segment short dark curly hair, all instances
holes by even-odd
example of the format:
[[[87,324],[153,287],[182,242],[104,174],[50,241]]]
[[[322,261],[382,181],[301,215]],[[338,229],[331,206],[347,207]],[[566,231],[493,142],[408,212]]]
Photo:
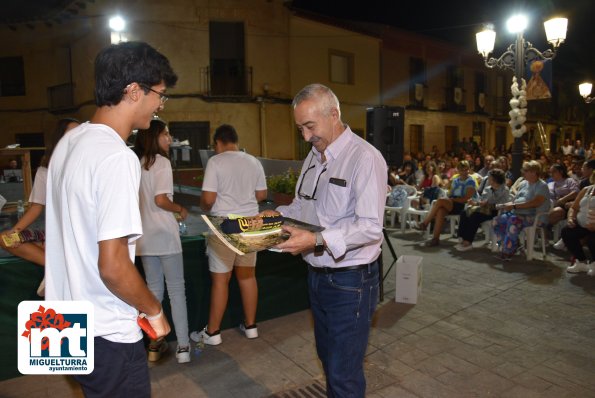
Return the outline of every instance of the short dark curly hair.
[[[493,169],[488,172],[488,176],[492,178],[495,182],[501,185],[505,182],[505,172],[500,169],[497,168]]]
[[[228,124],[224,124],[216,128],[213,140],[215,141],[219,141],[224,144],[230,143],[237,144],[239,140],[238,135],[234,127]]]
[[[123,42],[118,44],[114,44],[102,50],[95,59],[95,99],[97,107],[119,104],[123,96],[125,88],[130,84],[135,82],[140,85],[144,85],[143,89],[147,95],[149,91],[146,87],[151,87],[162,82],[168,87],[173,87],[176,83],[178,78],[171,67],[167,58],[145,42]]]

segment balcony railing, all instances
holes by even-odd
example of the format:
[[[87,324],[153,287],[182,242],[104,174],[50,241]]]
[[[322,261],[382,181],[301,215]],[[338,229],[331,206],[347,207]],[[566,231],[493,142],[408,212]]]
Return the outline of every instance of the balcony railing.
[[[448,111],[461,112],[466,112],[465,93],[463,89],[455,87],[446,87],[444,90],[444,95],[445,101],[444,106],[444,110]]]
[[[252,80],[253,74],[252,67],[241,67],[238,62],[232,63],[219,63],[214,67],[204,67],[200,69],[201,92],[205,95],[210,96],[239,97],[252,96]]]

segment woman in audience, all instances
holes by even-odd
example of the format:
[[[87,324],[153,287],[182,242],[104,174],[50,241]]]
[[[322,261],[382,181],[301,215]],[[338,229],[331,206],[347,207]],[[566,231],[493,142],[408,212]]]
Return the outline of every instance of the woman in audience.
[[[581,190],[573,204],[568,211],[567,220],[567,226],[563,228],[561,233],[563,241],[566,247],[572,254],[575,258],[575,263],[571,266],[567,268],[567,272],[572,273],[587,272],[589,276],[595,276],[595,266],[589,264],[582,246],[585,240],[591,255],[591,261],[595,261],[595,185],[590,185]],[[595,172],[592,172],[590,179],[591,184],[595,184]]]
[[[398,172],[398,167],[396,166],[390,166],[388,169],[388,184],[391,188],[398,184],[399,177]]]
[[[182,249],[177,218],[184,220],[188,214],[187,210],[180,204],[173,202],[173,176],[171,164],[168,156],[171,139],[166,123],[159,119],[152,119],[149,129],[138,131],[137,140],[142,140],[143,154],[141,160],[141,181],[139,197],[143,235],[137,241],[136,254],[141,257],[148,287],[159,301],[162,301],[164,292],[164,276],[167,286],[178,345],[176,355],[178,363],[186,363],[190,361],[190,351]],[[150,340],[148,361],[157,361],[167,348],[167,341]]]
[[[483,169],[484,165],[484,160],[482,156],[481,155],[477,155],[474,159],[474,164],[473,168],[476,173]]]
[[[477,186],[475,180],[469,175],[470,169],[470,165],[468,161],[461,161],[458,165],[459,175],[452,180],[450,191],[447,198],[441,198],[435,201],[429,213],[422,223],[418,224],[417,228],[425,232],[430,222],[435,221],[433,234],[433,238],[425,243],[426,247],[439,246],[439,239],[446,215],[456,215],[460,214],[468,200],[476,193]]]
[[[507,156],[500,156],[496,159],[499,163],[499,168],[505,172],[505,177],[506,185],[510,188],[513,184],[513,175],[509,168],[510,163]]]
[[[501,252],[498,257],[503,260],[510,260],[518,248],[519,244],[519,235],[523,228],[533,225],[537,213],[546,212],[550,206],[549,191],[546,183],[539,178],[541,169],[540,163],[536,160],[532,160],[524,163],[521,172],[524,179],[519,185],[518,189],[512,201],[505,203],[502,208],[504,212],[494,218],[493,223],[495,233],[501,249]]]
[[[566,218],[567,210],[576,198],[579,190],[579,182],[572,178],[568,177],[566,169],[564,165],[555,163],[550,168],[550,174],[552,178],[552,181],[548,183],[550,197],[553,202],[552,208],[549,212],[548,219],[549,224],[553,226],[562,220]],[[557,249],[563,249],[563,242],[561,239],[553,245]]]
[[[483,222],[490,220],[497,215],[496,205],[503,204],[510,200],[508,187],[505,184],[505,176],[503,171],[499,169],[493,169],[488,172],[487,181],[488,186],[484,189],[479,200],[469,200],[468,206],[460,215],[460,219],[458,232],[459,236],[462,240],[460,244],[456,245],[454,248],[460,251],[467,251],[472,249],[472,243],[478,229]]]
[[[416,184],[415,177],[414,172],[415,174],[415,167],[413,161],[405,161],[402,166],[399,170],[398,175],[399,178],[394,181],[398,184],[405,184],[415,186]]]
[[[441,179],[437,174],[437,164],[433,161],[429,161],[425,163],[423,173],[424,171],[424,176],[421,182],[417,187],[418,190],[423,192],[422,196],[420,199],[420,203],[416,203],[416,201],[412,201],[412,204],[416,207],[418,205],[422,206],[430,203],[438,198],[441,183]]]
[[[447,177],[449,180],[458,172],[457,167],[459,161],[457,156],[447,159],[446,164],[446,173]]]
[[[69,118],[59,120],[47,146],[44,156],[42,157],[40,166],[37,170],[29,200],[30,206],[21,219],[15,224],[11,230],[5,231],[0,235],[4,235],[20,232],[26,229],[37,220],[44,210],[46,201],[46,187],[48,167],[54,148],[65,133],[76,127],[81,123],[78,120]],[[14,255],[41,266],[45,266],[45,250],[43,242],[14,243],[12,246],[7,246],[4,241],[0,236],[0,246],[5,250]],[[39,296],[44,296],[44,284],[43,281],[38,290]]]
[[[446,161],[444,160],[439,160],[437,163],[437,172],[436,174],[440,177],[441,181],[440,185],[442,189],[443,188],[447,188],[450,182],[447,174]]]

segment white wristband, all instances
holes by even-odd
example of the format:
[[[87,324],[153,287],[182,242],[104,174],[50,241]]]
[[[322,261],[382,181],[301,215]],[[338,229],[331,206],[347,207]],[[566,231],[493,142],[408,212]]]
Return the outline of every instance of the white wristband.
[[[157,315],[150,316],[144,313],[139,314],[141,315],[139,316],[144,317],[148,320],[151,321],[158,319],[163,316],[163,312],[162,307],[160,311]]]

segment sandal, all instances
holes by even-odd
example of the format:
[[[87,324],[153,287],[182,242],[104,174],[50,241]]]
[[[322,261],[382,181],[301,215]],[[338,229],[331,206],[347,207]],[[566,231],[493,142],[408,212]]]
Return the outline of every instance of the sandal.
[[[427,229],[427,225],[423,222],[419,222],[414,225],[415,229],[416,229],[423,232],[424,231]]]

